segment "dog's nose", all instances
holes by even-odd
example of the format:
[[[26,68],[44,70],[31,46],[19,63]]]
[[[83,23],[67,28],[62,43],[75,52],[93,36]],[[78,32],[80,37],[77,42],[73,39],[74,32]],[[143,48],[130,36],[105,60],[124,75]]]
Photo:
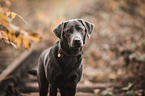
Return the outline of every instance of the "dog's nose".
[[[82,47],[83,45],[82,40],[80,36],[77,36],[73,37],[71,44],[72,46],[78,48],[78,47]]]
[[[75,37],[74,40],[74,42],[79,43],[80,43],[80,39],[81,41],[80,37]]]

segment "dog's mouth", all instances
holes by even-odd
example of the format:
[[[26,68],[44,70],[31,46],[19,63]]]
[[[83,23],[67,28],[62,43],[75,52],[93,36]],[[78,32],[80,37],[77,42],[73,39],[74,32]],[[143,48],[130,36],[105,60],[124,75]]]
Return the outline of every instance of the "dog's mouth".
[[[69,47],[76,49],[83,47],[79,44],[75,44]]]
[[[83,47],[83,43],[81,38],[79,37],[75,37],[71,39],[70,44],[69,44],[71,48],[78,48]]]

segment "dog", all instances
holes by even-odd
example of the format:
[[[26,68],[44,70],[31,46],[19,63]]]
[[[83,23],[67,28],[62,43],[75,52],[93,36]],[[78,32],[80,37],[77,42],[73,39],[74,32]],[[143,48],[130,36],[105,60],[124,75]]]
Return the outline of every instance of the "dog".
[[[73,19],[71,20],[65,21],[59,24],[53,31],[55,35],[59,38],[59,41],[51,47],[42,52],[38,61],[38,66],[37,75],[39,86],[39,92],[40,96],[47,96],[48,92],[48,86],[49,88],[49,96],[57,96],[57,93],[58,89],[59,89],[61,96],[75,96],[76,91],[76,87],[78,83],[81,79],[82,75],[82,63],[83,47],[84,43],[85,45],[86,36],[90,37],[91,34],[93,30],[94,26],[93,24],[86,21],[82,19]]]

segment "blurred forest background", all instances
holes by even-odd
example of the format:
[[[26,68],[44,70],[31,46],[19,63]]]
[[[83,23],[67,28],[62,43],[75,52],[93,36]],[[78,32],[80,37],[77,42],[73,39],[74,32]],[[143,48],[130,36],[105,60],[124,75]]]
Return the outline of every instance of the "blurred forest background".
[[[44,49],[54,44],[58,39],[53,33],[52,30],[62,21],[75,18],[81,18],[91,22],[96,26],[91,36],[87,41],[84,47],[84,52],[83,61],[84,65],[83,78],[81,82],[85,84],[102,83],[108,82],[113,84],[113,87],[105,90],[102,96],[115,96],[112,94],[121,94],[121,96],[145,96],[144,92],[145,92],[145,0],[0,0],[0,22],[3,18],[1,14],[3,8],[8,8],[10,13],[7,13],[10,19],[12,19],[8,24],[12,24],[18,26],[14,28],[12,26],[8,26],[10,30],[15,29],[12,36],[16,36],[15,41],[11,40],[5,33],[8,34],[7,30],[6,32],[7,27],[2,27],[3,23],[1,22],[0,23],[0,73],[16,58],[20,55],[19,54],[26,49],[31,50],[29,42],[33,45],[38,49]],[[16,33],[23,34],[18,43]],[[2,35],[6,36],[8,41],[6,42]],[[24,38],[27,33],[31,38]],[[40,42],[35,44],[33,41]],[[20,47],[18,49],[14,48],[18,46]],[[26,30],[21,32],[20,29]],[[95,94],[100,94],[97,89],[97,93]],[[23,44],[20,43],[22,39]],[[7,42],[11,42],[10,45]],[[108,93],[110,95],[104,95]],[[41,41],[39,40],[41,36]],[[14,45],[15,47],[11,46]],[[16,29],[19,28],[19,30]]]

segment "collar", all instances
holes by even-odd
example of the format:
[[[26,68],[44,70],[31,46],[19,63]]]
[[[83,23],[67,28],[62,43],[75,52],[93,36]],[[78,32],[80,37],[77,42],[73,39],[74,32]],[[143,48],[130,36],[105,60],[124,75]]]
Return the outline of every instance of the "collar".
[[[82,52],[84,51],[80,51],[78,54],[72,55],[71,55],[65,51],[63,50],[62,50],[60,42],[59,43],[59,48],[57,56],[60,57],[61,57],[62,54],[65,54],[67,56],[77,56],[84,53]]]

